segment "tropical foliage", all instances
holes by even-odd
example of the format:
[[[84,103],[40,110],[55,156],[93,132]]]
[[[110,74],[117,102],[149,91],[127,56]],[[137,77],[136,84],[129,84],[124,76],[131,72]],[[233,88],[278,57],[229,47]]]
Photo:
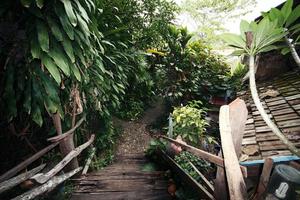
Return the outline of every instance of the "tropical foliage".
[[[198,146],[201,138],[205,138],[204,134],[206,129],[208,125],[204,117],[205,117],[206,112],[200,108],[202,105],[198,103],[198,108],[190,104],[185,106],[175,107],[173,111],[172,116],[174,118],[173,127],[173,133],[175,138],[179,135],[181,136],[183,140],[188,142],[191,144]]]
[[[163,86],[163,92],[168,98],[173,105],[178,105],[194,99],[200,99],[207,103],[211,96],[221,94],[229,87],[228,83],[229,69],[227,65],[220,56],[213,54],[209,45],[202,40],[193,40],[193,35],[189,33],[186,28],[178,28],[172,25],[168,29],[168,34],[164,35],[164,39],[166,42],[166,47],[158,51],[152,51],[154,63],[152,67],[162,78],[158,82],[160,86]]]

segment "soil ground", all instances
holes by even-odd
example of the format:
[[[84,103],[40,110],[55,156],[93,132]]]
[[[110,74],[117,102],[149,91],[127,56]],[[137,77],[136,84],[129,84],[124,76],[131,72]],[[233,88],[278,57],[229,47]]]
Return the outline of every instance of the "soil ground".
[[[144,114],[140,119],[133,121],[127,121],[117,120],[117,123],[121,126],[122,130],[121,136],[117,142],[117,147],[116,154],[117,156],[135,153],[142,153],[146,150],[151,139],[147,126],[151,125],[165,113],[165,105],[163,100],[158,100],[153,106],[146,110]]]

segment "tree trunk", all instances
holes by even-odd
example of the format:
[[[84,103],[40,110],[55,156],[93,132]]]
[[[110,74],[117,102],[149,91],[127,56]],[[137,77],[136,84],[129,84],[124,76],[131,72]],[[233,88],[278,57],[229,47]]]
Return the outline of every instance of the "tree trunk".
[[[64,157],[76,147],[74,147],[73,134],[70,135],[64,139],[62,140],[64,141],[60,142],[60,152],[61,152],[63,157]],[[58,135],[62,135],[62,132],[61,119],[58,113],[55,113],[53,116],[53,122],[56,129]],[[66,166],[66,171],[70,171],[74,169],[78,168],[78,161],[76,157]]]
[[[255,60],[254,56],[250,56],[249,64],[250,80],[250,87],[251,93],[254,103],[263,119],[269,127],[273,132],[274,134],[278,136],[281,141],[288,147],[290,151],[298,156],[300,156],[300,152],[299,151],[295,146],[294,144],[293,144],[287,139],[276,125],[269,117],[265,111],[260,101],[257,90],[256,86],[255,75]]]
[[[285,40],[290,49],[292,56],[294,60],[298,67],[300,67],[300,59],[298,54],[295,48],[295,45],[291,43],[288,37],[286,36],[285,35]]]

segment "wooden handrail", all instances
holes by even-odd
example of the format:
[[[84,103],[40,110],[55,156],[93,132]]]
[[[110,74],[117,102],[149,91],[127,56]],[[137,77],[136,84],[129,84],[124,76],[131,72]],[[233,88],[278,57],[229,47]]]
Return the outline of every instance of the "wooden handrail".
[[[84,115],[75,125],[74,127],[64,133],[60,135],[55,136],[47,139],[47,141],[53,142],[57,142],[67,137],[73,133],[83,122],[86,119],[86,115]]]
[[[180,146],[184,148],[186,150],[203,159],[213,163],[219,166],[224,168],[224,159],[218,156],[199,149],[184,143],[178,141],[163,135],[159,135],[155,136],[155,137],[164,139],[170,142]],[[247,177],[247,168],[243,166],[240,166],[242,173],[244,177]]]
[[[2,175],[0,177],[0,182],[4,181],[10,178],[29,165],[38,159],[49,151],[55,147],[60,143],[58,142],[50,145],[41,150],[29,158],[19,164]]]

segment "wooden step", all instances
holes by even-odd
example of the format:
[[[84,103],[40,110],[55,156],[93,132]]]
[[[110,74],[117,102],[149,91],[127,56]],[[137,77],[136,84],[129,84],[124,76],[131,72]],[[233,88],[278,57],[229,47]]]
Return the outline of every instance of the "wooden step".
[[[74,193],[72,197],[72,200],[171,200],[171,198],[169,194],[165,191],[146,191],[140,192],[136,191],[132,191],[130,192],[111,192],[91,193]]]
[[[168,181],[164,179],[164,171],[152,171],[150,172],[142,171],[143,167],[149,162],[144,156],[143,154],[129,154],[127,155],[117,156],[116,161],[111,165],[99,171],[90,173],[77,179],[74,179],[75,189],[72,195],[72,200],[109,200],[130,200],[135,200],[139,199],[148,200],[166,200],[171,199],[167,191],[168,185]]]

